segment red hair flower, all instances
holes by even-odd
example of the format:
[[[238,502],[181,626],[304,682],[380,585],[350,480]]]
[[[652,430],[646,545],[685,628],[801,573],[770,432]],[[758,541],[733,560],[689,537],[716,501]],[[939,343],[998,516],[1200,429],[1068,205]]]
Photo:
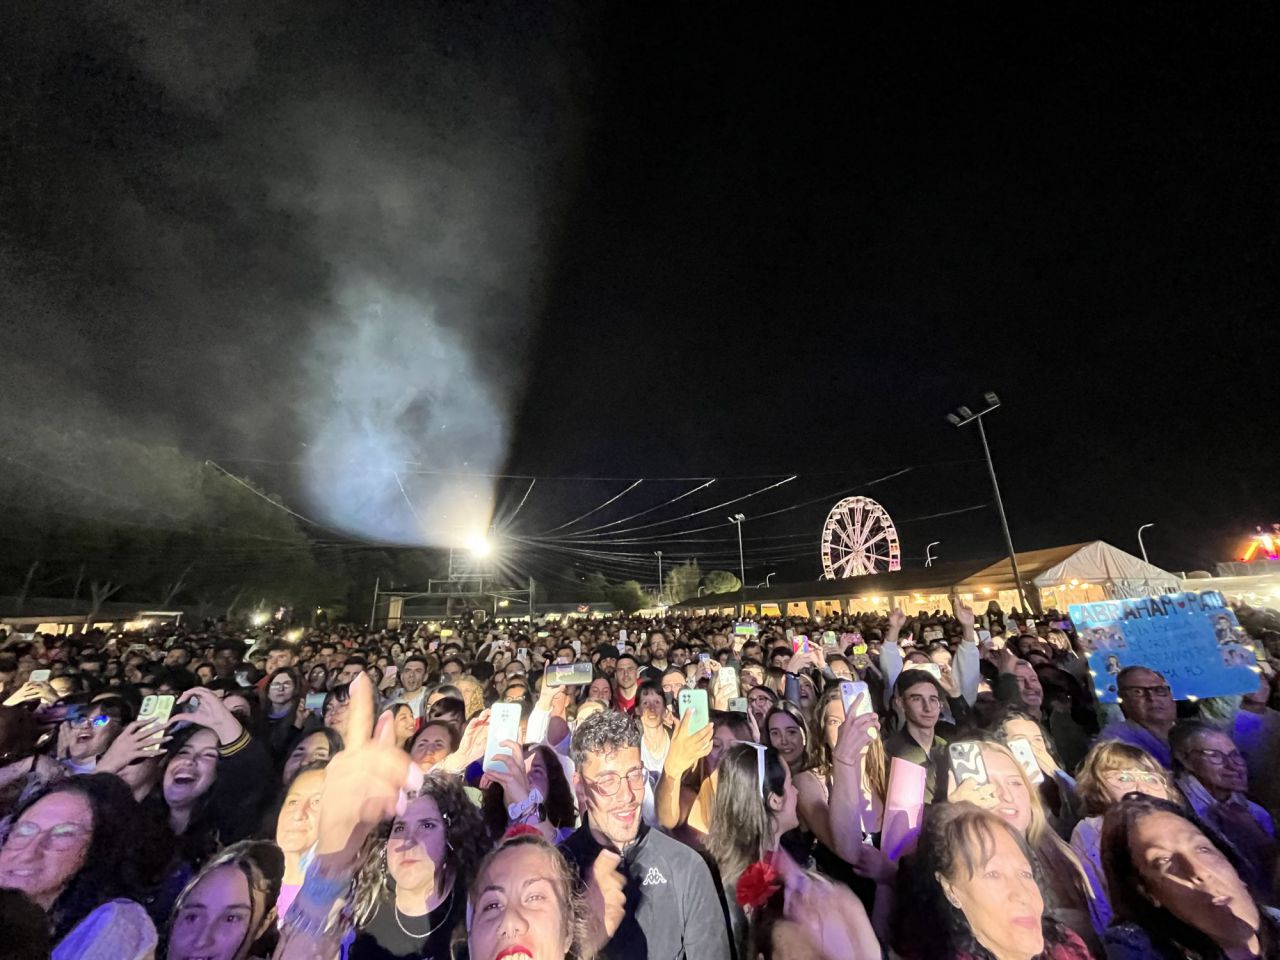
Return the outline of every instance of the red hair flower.
[[[760,860],[750,865],[739,878],[736,891],[736,903],[749,913],[764,906],[782,887],[782,879],[778,870],[768,860]]]
[[[534,836],[542,836],[541,830],[531,825],[525,824],[517,824],[508,828],[503,835],[502,840],[505,841],[518,837],[527,835]]]

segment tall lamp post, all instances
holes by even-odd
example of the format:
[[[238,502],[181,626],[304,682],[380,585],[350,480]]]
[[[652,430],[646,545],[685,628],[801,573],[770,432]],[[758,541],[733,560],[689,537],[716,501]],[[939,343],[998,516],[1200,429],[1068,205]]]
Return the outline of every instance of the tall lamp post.
[[[947,420],[954,426],[959,428],[976,421],[990,475],[999,516],[1015,582],[1015,587],[1022,606],[1024,615],[1031,612],[1023,587],[1009,528],[982,418],[1000,407],[1000,400],[994,392],[985,392],[984,397],[986,408],[976,413],[966,406],[960,406],[953,412],[947,414]]]
[[[1137,537],[1142,557],[1144,563],[1149,563],[1147,553],[1143,539],[1143,531],[1154,526],[1154,523],[1147,523],[1140,526],[1137,532]]]
[[[745,515],[740,512],[728,518],[729,521],[735,524],[737,529],[740,559],[740,584],[745,588],[745,566],[743,549],[742,528],[742,524],[745,519]]]
[[[940,545],[940,541],[935,541],[928,544],[926,548],[926,554],[925,563],[926,567],[931,567],[934,558],[931,553],[931,549],[935,546]]]

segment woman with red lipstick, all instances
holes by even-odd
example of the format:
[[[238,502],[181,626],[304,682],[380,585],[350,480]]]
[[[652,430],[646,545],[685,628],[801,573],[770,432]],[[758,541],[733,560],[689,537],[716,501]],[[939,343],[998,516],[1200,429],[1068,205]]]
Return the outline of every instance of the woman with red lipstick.
[[[1107,811],[1102,827],[1102,857],[1115,920],[1105,936],[1108,960],[1171,960],[1192,957],[1202,960],[1274,960],[1280,956],[1280,924],[1275,911],[1261,904],[1241,877],[1238,857],[1173,803],[1154,797],[1130,795]]]
[[[929,811],[916,853],[906,859],[900,871],[893,939],[894,949],[907,960],[1086,960],[1091,954],[1072,929],[1054,920],[1046,911],[1045,884],[1038,859],[1022,834],[1007,819],[968,803],[935,804]]]
[[[468,909],[468,953],[471,960],[588,960],[595,954],[587,942],[597,942],[605,932],[616,928],[622,909],[621,887],[610,891],[591,907],[576,891],[577,879],[563,855],[540,836],[528,833],[507,839],[485,858],[471,886]]]

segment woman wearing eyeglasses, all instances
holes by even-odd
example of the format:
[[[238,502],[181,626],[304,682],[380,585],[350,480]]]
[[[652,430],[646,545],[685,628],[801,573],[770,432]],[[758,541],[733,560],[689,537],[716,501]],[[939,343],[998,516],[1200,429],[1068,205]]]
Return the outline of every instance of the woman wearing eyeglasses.
[[[16,812],[0,850],[0,887],[21,891],[47,913],[55,944],[72,934],[79,948],[72,955],[79,956],[97,939],[112,946],[110,955],[124,958],[149,956],[156,943],[156,932],[144,909],[131,899],[140,885],[134,853],[137,847],[138,808],[128,787],[119,778],[108,774],[90,774],[68,778],[30,797]]]
[[[134,710],[129,702],[115,695],[104,695],[90,703],[69,708],[58,734],[57,755],[61,763],[72,773],[90,773],[96,768],[98,760],[107,750],[126,725],[134,719]]]
[[[261,699],[259,714],[260,722],[259,734],[277,761],[285,757],[309,720],[313,730],[319,724],[318,719],[312,720],[307,713],[298,710],[304,696],[303,682],[297,670],[291,667],[282,667],[271,674],[265,687],[260,693]]]
[[[721,885],[739,956],[744,956],[747,932],[747,919],[737,900],[737,884],[744,870],[752,863],[765,858],[778,848],[782,835],[798,825],[796,810],[797,795],[790,770],[776,749],[752,743],[738,743],[727,749],[718,766],[718,777],[705,848],[719,870]]]
[[[1169,737],[1177,783],[1198,817],[1225,839],[1245,858],[1252,873],[1250,880],[1265,892],[1270,892],[1276,857],[1275,831],[1270,815],[1260,806],[1246,798],[1249,785],[1246,762],[1229,736],[1213,725],[1200,720],[1184,720],[1175,725]]]
[[[1078,854],[1095,893],[1089,904],[1094,929],[1102,936],[1112,919],[1102,863],[1100,845],[1103,816],[1107,810],[1132,792],[1176,802],[1181,799],[1170,776],[1151,755],[1138,747],[1116,741],[1104,741],[1094,745],[1082,762],[1076,782],[1076,795],[1086,816],[1076,824],[1071,837],[1071,847]]]

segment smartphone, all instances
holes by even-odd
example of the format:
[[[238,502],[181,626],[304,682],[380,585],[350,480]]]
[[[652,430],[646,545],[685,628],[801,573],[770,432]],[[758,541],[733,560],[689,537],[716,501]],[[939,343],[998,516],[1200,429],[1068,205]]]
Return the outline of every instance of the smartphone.
[[[620,629],[618,639],[620,644],[625,644],[628,640],[628,631],[625,629]]]
[[[394,664],[389,664],[384,671],[384,679],[394,679],[398,674],[398,667]]]
[[[529,659],[529,649],[525,647],[520,647],[522,648],[518,648],[517,653],[518,658],[526,660]]]
[[[981,744],[974,742],[951,743],[948,748],[950,756],[952,771],[957,786],[966,781],[972,781],[980,785],[988,783],[988,775],[981,753]]]
[[[838,639],[836,633],[833,631],[825,631],[822,635],[822,645],[827,648],[836,648],[838,645]]]
[[[491,707],[488,725],[488,733],[483,762],[483,770],[497,770],[505,772],[508,768],[502,758],[510,756],[509,749],[500,745],[503,740],[518,741],[521,710],[519,703],[497,702]]]
[[[322,713],[325,698],[326,694],[322,692],[318,693],[311,693],[306,696],[305,701],[305,708],[318,714]]]
[[[589,663],[572,663],[568,664],[551,664],[546,667],[545,681],[548,686],[583,685],[588,685],[592,682],[593,674],[593,666]]]
[[[550,636],[550,633],[547,631],[538,631],[536,635],[539,639],[544,639]]]
[[[737,697],[728,699],[728,712],[747,713],[749,708],[747,699],[743,697]]]
[[[571,641],[571,645],[574,651],[576,656],[580,656],[582,653],[582,645],[580,640],[574,639],[576,640]]]
[[[785,636],[788,641],[792,640],[794,633],[793,628],[788,627],[785,631]]]
[[[1008,741],[1007,745],[1031,781],[1038,786],[1045,779],[1035,756],[1034,750],[1029,740],[1024,737],[1012,737]]]
[[[863,681],[842,681],[840,685],[841,697],[847,716],[850,710],[854,708],[858,695],[864,695],[861,707],[857,709],[856,716],[872,713],[871,699],[867,683]]]
[[[857,656],[866,656],[868,652],[868,645],[865,643],[855,643],[851,650],[852,655]]]
[[[709,721],[709,714],[707,692],[701,689],[686,689],[680,691],[678,699],[680,716],[682,720],[687,712],[692,711],[692,717],[689,728],[689,733],[696,733],[708,725]]]
[[[707,662],[710,658],[710,654],[703,652],[698,654],[698,658],[699,662]]]
[[[942,676],[940,667],[935,663],[930,662],[921,664],[913,664],[909,667],[903,667],[906,669],[921,670],[928,673],[936,679],[940,681]]]
[[[732,690],[735,694],[739,691],[737,670],[733,667],[726,666],[721,668],[717,675],[717,683],[722,687]]]
[[[175,704],[175,697],[171,695],[149,695],[143,699],[138,716],[138,721],[152,721],[163,726],[170,718],[173,712]],[[164,752],[164,747],[160,743],[147,748],[146,753],[154,755]]]
[[[809,653],[809,640],[807,636],[801,635],[791,636],[791,642],[793,653]]]
[[[51,675],[51,670],[47,669],[39,669],[31,672],[28,678],[30,682],[40,682],[47,683]]]

